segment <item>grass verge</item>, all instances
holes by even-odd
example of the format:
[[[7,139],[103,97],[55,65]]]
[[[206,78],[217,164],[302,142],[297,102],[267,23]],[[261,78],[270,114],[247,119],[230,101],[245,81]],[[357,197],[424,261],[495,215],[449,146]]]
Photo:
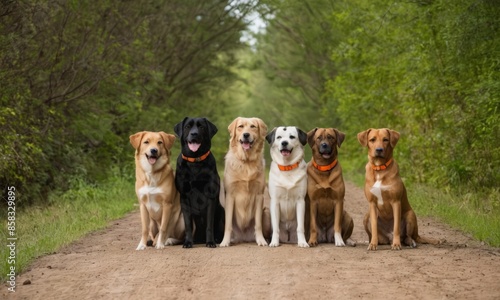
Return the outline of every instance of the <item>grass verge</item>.
[[[77,181],[73,188],[64,194],[51,196],[49,206],[43,207],[32,206],[16,211],[16,226],[15,233],[17,238],[16,247],[15,264],[9,264],[10,249],[4,245],[0,248],[1,266],[0,281],[5,282],[11,266],[15,266],[15,273],[19,274],[25,270],[33,260],[40,256],[51,253],[90,232],[106,227],[110,221],[119,218],[133,210],[136,202],[133,182],[122,178],[114,178],[96,187]],[[7,216],[7,210],[1,210],[2,222],[1,240],[5,243],[7,239],[7,221],[3,216]]]

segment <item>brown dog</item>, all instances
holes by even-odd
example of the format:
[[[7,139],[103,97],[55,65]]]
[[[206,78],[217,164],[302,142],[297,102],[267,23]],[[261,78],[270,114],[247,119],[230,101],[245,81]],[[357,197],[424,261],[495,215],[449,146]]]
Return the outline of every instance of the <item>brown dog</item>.
[[[345,138],[345,134],[334,128],[315,128],[307,133],[308,143],[312,150],[312,160],[307,164],[308,186],[306,201],[309,201],[310,213],[310,235],[308,243],[311,246],[315,246],[320,242],[335,242],[335,246],[345,246],[346,243],[351,246],[355,246],[356,242],[350,239],[354,226],[353,219],[343,208],[344,203],[345,187],[342,174],[342,169],[337,159],[338,155],[337,147],[340,147]]]
[[[175,140],[175,136],[164,132],[149,132],[143,131],[130,136],[130,142],[135,149],[136,179],[135,189],[139,201],[142,229],[141,239],[136,250],[144,250],[148,242],[148,235],[153,240],[153,245],[158,249],[162,249],[166,245],[171,245],[181,243],[184,235],[184,220],[181,212],[180,197],[175,186],[173,170],[170,165],[170,150]]]
[[[236,242],[247,242],[254,241],[260,246],[267,246],[266,238],[271,236],[270,214],[269,209],[264,209],[265,190],[266,186],[265,177],[264,143],[267,132],[267,125],[260,118],[247,118],[237,117],[228,127],[230,135],[229,149],[225,157],[224,179],[221,188],[220,200],[225,209],[225,228],[224,237],[219,247],[228,247],[231,241]]]
[[[368,250],[376,250],[379,244],[392,244],[391,249],[396,250],[401,250],[401,238],[407,246],[416,247],[417,243],[430,244],[439,244],[438,240],[421,237],[418,232],[417,218],[408,201],[406,189],[399,174],[399,168],[393,157],[393,150],[399,140],[400,134],[396,131],[384,128],[385,129],[371,129],[358,133],[357,137],[361,145],[368,147],[368,161],[366,168],[364,192],[369,204],[369,210],[364,219],[364,226],[370,240]]]

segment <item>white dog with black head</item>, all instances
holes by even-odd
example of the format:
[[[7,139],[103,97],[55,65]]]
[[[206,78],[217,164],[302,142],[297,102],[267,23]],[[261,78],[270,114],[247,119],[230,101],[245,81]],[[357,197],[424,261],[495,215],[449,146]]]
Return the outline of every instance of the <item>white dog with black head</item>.
[[[281,243],[298,243],[298,247],[309,247],[305,237],[304,223],[305,219],[305,198],[307,191],[307,165],[304,159],[304,147],[307,143],[307,134],[298,128],[292,126],[275,128],[265,137],[271,147],[270,152],[272,160],[270,168],[269,179],[269,192],[271,200],[271,220],[273,233],[270,247],[277,247]]]

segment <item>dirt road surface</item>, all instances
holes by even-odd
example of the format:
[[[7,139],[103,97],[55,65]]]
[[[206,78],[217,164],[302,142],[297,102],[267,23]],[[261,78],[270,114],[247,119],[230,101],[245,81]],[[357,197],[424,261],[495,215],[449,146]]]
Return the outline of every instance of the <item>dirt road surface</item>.
[[[422,245],[415,249],[404,248],[400,251],[392,251],[389,246],[380,246],[377,251],[367,252],[367,238],[362,225],[362,217],[367,209],[367,203],[361,190],[348,182],[345,207],[354,218],[355,226],[353,238],[359,242],[357,247],[336,247],[331,244],[321,244],[317,247],[303,249],[288,243],[277,248],[260,247],[255,244],[239,244],[226,248],[209,249],[200,244],[191,249],[184,249],[180,246],[172,246],[162,250],[149,248],[144,251],[135,251],[139,238],[140,219],[137,211],[111,223],[107,229],[92,234],[53,254],[42,257],[35,261],[28,271],[18,276],[16,293],[8,292],[6,285],[0,293],[2,299],[346,299],[368,298],[373,299],[500,299],[500,249],[482,245],[463,234],[429,218],[418,218],[421,235],[447,240],[440,246]],[[28,280],[32,283],[23,285]]]

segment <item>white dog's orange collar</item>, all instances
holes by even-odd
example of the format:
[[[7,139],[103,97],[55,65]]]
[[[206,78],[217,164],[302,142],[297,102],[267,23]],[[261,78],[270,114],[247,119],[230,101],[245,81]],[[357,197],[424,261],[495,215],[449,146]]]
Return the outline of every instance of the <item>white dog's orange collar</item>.
[[[186,157],[186,156],[182,154],[182,158],[187,161],[192,162],[199,162],[204,160],[209,156],[210,152],[209,150],[208,152],[203,155],[199,157],[194,158],[188,157]]]
[[[318,165],[313,158],[312,162],[313,166],[320,171],[324,172],[329,171],[335,167],[337,165],[338,161],[336,158],[331,164],[327,165]]]
[[[384,164],[379,166],[373,165],[372,164],[372,169],[376,171],[385,170],[392,162],[392,158],[390,159]]]
[[[296,162],[295,164],[289,165],[286,166],[277,164],[278,168],[282,171],[289,171],[294,169],[298,167],[300,163],[300,161]]]

